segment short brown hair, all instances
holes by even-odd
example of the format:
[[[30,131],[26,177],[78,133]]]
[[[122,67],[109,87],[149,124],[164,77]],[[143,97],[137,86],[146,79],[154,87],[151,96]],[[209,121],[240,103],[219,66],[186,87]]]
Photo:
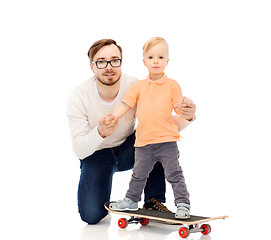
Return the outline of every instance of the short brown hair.
[[[87,54],[90,59],[90,61],[92,61],[94,56],[95,56],[95,55],[102,47],[113,44],[117,46],[120,52],[121,57],[122,59],[122,48],[118,45],[117,45],[116,41],[115,41],[111,39],[103,39],[99,40],[93,43],[93,44],[90,48],[88,52],[88,54]]]
[[[145,42],[145,43],[143,47],[143,54],[147,52],[153,47],[160,43],[162,43],[166,44],[166,45],[168,49],[168,45],[165,39],[160,37],[153,37],[149,39]]]

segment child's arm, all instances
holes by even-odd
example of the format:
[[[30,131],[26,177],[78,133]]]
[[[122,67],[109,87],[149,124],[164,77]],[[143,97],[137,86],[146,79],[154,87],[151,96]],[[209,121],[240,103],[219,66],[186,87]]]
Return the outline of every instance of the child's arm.
[[[122,102],[120,106],[115,110],[113,114],[110,114],[106,116],[103,118],[103,122],[107,125],[111,123],[112,119],[111,121],[112,115],[117,119],[117,120],[121,118],[123,115],[129,111],[131,107],[126,104]]]
[[[119,119],[129,111],[131,107],[126,104],[127,103],[122,102],[120,106],[114,111],[113,115],[118,119]]]

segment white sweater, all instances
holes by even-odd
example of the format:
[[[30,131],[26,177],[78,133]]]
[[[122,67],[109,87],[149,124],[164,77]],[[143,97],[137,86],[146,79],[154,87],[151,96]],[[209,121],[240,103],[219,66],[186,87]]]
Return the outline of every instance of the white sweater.
[[[129,110],[119,121],[118,127],[116,129],[113,134],[103,139],[99,134],[97,129],[98,123],[100,118],[114,111],[119,105],[125,94],[131,85],[135,83],[139,79],[122,74],[120,81],[120,89],[118,95],[112,103],[104,103],[98,94],[95,76],[79,85],[71,94],[68,101],[67,114],[71,133],[73,150],[75,154],[79,159],[83,159],[91,155],[96,151],[101,149],[115,147],[120,145],[125,141],[128,136],[132,134],[135,129],[135,107]]]

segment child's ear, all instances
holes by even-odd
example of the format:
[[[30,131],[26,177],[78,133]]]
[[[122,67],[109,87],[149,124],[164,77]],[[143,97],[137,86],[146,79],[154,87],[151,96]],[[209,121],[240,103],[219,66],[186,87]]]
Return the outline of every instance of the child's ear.
[[[143,57],[143,61],[145,68],[146,66],[146,64],[144,59]]]
[[[169,57],[167,60],[167,65],[169,61]]]

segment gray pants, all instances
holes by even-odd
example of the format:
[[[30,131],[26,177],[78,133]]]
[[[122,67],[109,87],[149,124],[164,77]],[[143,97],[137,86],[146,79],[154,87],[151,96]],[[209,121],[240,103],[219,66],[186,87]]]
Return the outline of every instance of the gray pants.
[[[179,203],[183,203],[190,204],[189,197],[182,170],[179,164],[179,153],[178,148],[176,142],[167,142],[163,143],[151,144],[141,147],[135,147],[135,162],[131,179],[128,190],[125,196],[131,199],[135,202],[139,202],[141,199],[141,195],[146,183],[149,174],[153,168],[154,164],[158,161],[162,163],[167,181],[171,184],[173,189],[175,200],[175,206]]]

